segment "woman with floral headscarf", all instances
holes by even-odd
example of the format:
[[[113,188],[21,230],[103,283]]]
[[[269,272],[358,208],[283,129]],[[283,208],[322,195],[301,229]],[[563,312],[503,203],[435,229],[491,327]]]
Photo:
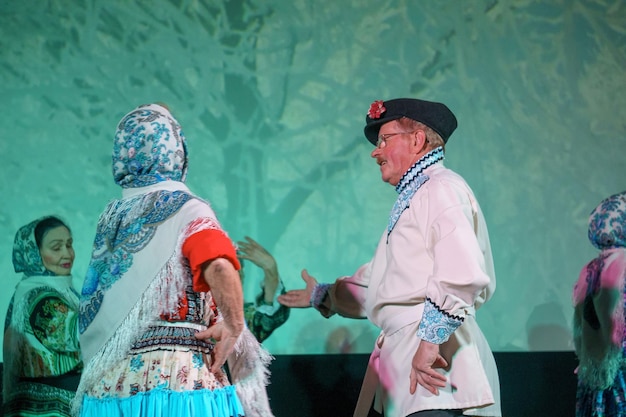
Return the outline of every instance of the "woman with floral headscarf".
[[[78,293],[73,289],[71,272],[74,256],[71,233],[68,226],[57,217],[49,216],[34,221],[19,229],[15,237],[13,251],[13,262],[15,271],[24,275],[18,283],[8,309],[5,324],[3,351],[4,360],[3,391],[3,411],[5,416],[70,416],[70,405],[79,381],[82,365],[78,340],[77,324],[78,320]]]
[[[188,163],[185,138],[179,124],[165,105],[151,104],[139,106],[122,118],[118,125],[113,146],[113,178],[122,188],[122,198],[111,201],[99,218],[91,260],[81,293],[79,328],[85,368],[74,404],[82,416],[133,417],[202,415],[207,417],[248,416],[271,416],[266,393],[268,355],[244,326],[241,286],[237,271],[240,267],[234,245],[220,225],[208,202],[196,197],[184,184]],[[233,385],[221,367],[227,359]]]
[[[593,245],[600,250],[600,254],[583,267],[573,293],[573,299],[575,308],[574,321],[574,339],[576,352],[579,359],[576,417],[597,417],[626,416],[626,191],[607,198],[592,212],[589,221],[588,237]]]

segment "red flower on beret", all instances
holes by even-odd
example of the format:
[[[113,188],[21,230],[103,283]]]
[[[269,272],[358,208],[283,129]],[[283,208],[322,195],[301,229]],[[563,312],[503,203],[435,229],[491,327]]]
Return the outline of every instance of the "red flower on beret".
[[[376,100],[371,104],[368,112],[368,116],[372,119],[376,119],[380,118],[382,114],[387,110],[384,106],[384,102],[381,100]]]

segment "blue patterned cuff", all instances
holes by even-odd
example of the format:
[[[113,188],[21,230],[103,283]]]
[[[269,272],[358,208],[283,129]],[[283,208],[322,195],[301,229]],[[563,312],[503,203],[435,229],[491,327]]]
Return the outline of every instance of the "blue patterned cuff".
[[[463,322],[463,318],[451,315],[440,310],[428,297],[425,302],[425,306],[422,319],[418,327],[417,336],[421,339],[436,344],[440,344],[446,342],[450,336]]]
[[[315,308],[319,310],[319,305],[323,302],[326,297],[329,287],[333,284],[317,284],[313,289],[310,299],[310,305]]]

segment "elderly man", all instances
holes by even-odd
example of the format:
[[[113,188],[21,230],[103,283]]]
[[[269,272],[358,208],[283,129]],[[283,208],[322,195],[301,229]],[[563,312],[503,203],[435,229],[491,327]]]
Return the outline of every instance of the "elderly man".
[[[375,409],[386,417],[483,416],[500,416],[499,383],[496,365],[491,350],[476,321],[476,310],[491,297],[495,288],[495,277],[487,227],[475,196],[463,178],[443,166],[445,144],[457,126],[456,117],[445,104],[416,99],[402,98],[372,103],[366,117],[365,136],[375,147],[371,154],[379,166],[383,180],[396,188],[398,197],[391,211],[387,228],[383,233],[373,258],[353,275],[339,278],[332,284],[320,284],[304,270],[301,274],[307,288],[289,291],[278,300],[288,307],[314,307],[327,317],[336,313],[346,317],[367,318],[381,329],[370,360],[354,415],[366,417],[376,392]]]

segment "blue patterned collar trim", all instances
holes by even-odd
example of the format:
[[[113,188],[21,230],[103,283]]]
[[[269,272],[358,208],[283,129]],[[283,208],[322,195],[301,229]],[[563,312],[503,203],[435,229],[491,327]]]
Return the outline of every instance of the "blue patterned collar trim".
[[[438,147],[425,155],[421,158],[405,173],[396,187],[396,190],[399,194],[390,214],[388,225],[387,238],[395,226],[403,211],[409,207],[411,199],[415,193],[429,178],[427,175],[423,174],[424,170],[434,164],[444,159],[443,149]]]
[[[395,188],[397,193],[400,194],[428,167],[444,159],[443,147],[437,147],[423,156],[404,174]]]

